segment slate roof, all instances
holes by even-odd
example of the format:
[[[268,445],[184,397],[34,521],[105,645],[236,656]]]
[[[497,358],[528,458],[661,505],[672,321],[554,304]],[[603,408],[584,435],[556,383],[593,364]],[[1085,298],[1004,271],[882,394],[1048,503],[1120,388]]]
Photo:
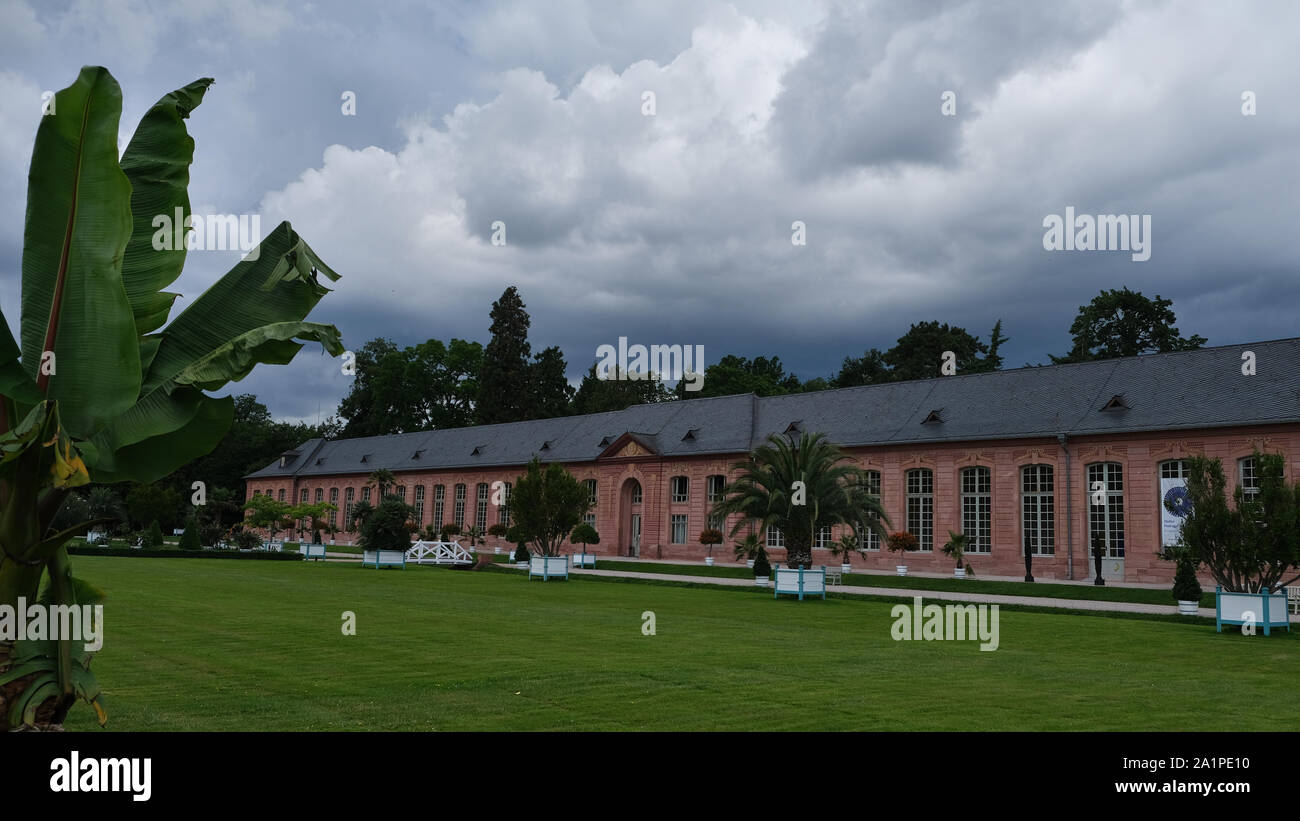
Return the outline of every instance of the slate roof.
[[[590,462],[625,432],[665,457],[747,452],[772,433],[783,434],[794,422],[800,430],[825,432],[838,445],[852,446],[1026,438],[1065,434],[1073,436],[1300,422],[1300,338],[1074,364],[1033,367],[772,397],[739,395],[634,406],[623,411],[541,420],[332,441],[308,440],[282,468],[278,460],[246,478],[361,473],[386,468],[392,471],[522,465],[536,453],[545,461]],[[1242,351],[1256,354],[1256,375],[1242,375]],[[1101,410],[1117,395],[1124,407]],[[924,422],[936,410],[941,421]]]

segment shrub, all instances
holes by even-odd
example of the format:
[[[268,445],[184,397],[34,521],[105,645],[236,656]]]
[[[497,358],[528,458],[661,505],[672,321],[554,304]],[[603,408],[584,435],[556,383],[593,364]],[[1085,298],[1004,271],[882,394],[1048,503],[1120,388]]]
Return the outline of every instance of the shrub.
[[[499,523],[492,525],[487,528],[487,533],[492,536],[499,538],[505,536],[509,529],[505,524]]]
[[[237,549],[250,550],[260,547],[263,543],[263,539],[257,532],[250,530],[239,530],[234,533],[231,540]]]
[[[198,525],[192,518],[187,524],[183,533],[179,541],[179,548],[182,550],[200,550],[202,546],[201,544]]]
[[[461,534],[461,527],[453,522],[451,523],[444,524],[439,533],[441,541],[447,541],[449,536],[457,536]]]
[[[515,562],[527,562],[531,560],[531,555],[525,543],[521,542],[517,544],[514,554]]]
[[[887,538],[887,549],[892,552],[899,552],[914,551],[918,549],[919,545],[917,537],[909,532],[905,531],[899,531],[890,534]]]
[[[164,538],[161,529],[157,520],[155,518],[152,522],[145,535],[144,544],[145,547],[158,549],[164,545]]]
[[[761,547],[756,557],[753,569],[753,573],[755,577],[769,577],[772,570],[766,554],[766,550]]]
[[[410,544],[410,533],[406,525],[408,518],[414,512],[412,508],[395,495],[387,495],[362,523],[360,531],[360,543],[363,548],[374,550],[383,549],[394,550],[398,549],[405,550]]]
[[[1196,575],[1194,561],[1186,560],[1179,560],[1173,584],[1173,598],[1177,601],[1199,601],[1202,594],[1202,589]]]

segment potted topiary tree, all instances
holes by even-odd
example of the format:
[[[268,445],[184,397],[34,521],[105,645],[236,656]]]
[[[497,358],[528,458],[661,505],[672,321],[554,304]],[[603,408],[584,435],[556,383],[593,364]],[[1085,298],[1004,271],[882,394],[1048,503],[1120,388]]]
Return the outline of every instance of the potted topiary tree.
[[[513,554],[513,558],[517,566],[522,569],[527,568],[531,557],[526,545],[526,535],[517,525],[509,528],[506,539],[516,545]]]
[[[708,566],[713,565],[714,559],[712,555],[712,551],[715,545],[722,543],[724,537],[720,530],[709,528],[704,530],[699,534],[698,539],[701,545],[707,546],[708,552],[705,561]]]
[[[179,547],[182,550],[187,550],[196,551],[201,549],[199,530],[199,526],[193,515],[187,522],[184,532],[180,538]]]
[[[753,572],[756,585],[766,587],[769,582],[769,578],[771,574],[771,567],[766,552],[765,547],[760,543],[758,546],[756,556],[753,563]]]
[[[1196,576],[1196,562],[1187,555],[1181,555],[1177,561],[1177,567],[1173,583],[1173,598],[1177,601],[1179,614],[1193,616],[1198,615],[1200,598],[1202,594],[1202,589]]]
[[[916,536],[906,531],[899,531],[889,534],[886,541],[887,549],[891,552],[902,554],[916,550],[919,544]],[[908,568],[906,564],[897,564],[896,569],[897,575],[906,577]],[[900,556],[900,560],[905,560],[905,556]]]
[[[600,538],[595,528],[586,522],[581,522],[570,532],[569,541],[574,544],[580,544],[583,548],[581,552],[573,555],[572,559],[575,566],[595,566],[596,556],[587,552],[586,547],[591,544],[599,544]]]
[[[963,557],[969,542],[969,537],[963,533],[957,533],[950,530],[949,535],[950,539],[942,548],[944,553],[954,559],[955,563],[954,578],[965,578],[966,572],[963,562]]]
[[[853,553],[859,551],[859,543],[856,533],[846,533],[837,542],[832,544],[830,550],[833,556],[842,556],[841,573],[849,573],[852,569],[850,558]]]

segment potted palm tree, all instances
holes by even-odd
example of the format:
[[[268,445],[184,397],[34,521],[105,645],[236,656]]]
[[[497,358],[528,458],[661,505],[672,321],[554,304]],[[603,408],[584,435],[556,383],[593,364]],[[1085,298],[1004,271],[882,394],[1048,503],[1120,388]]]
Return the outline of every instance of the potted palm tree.
[[[811,568],[813,536],[819,527],[845,525],[877,520],[889,522],[878,496],[870,492],[867,472],[849,463],[848,456],[820,433],[801,432],[798,437],[772,434],[745,459],[732,466],[732,472],[737,478],[722,489],[722,497],[709,512],[714,517],[738,516],[732,535],[747,525],[760,533],[773,526],[783,535],[789,566]],[[797,494],[790,491],[796,486],[802,488]]]
[[[499,539],[505,536],[509,529],[507,525],[501,523],[497,523],[488,527],[487,532],[489,535]],[[494,545],[494,554],[499,554],[501,549],[499,545]]]
[[[966,571],[963,565],[963,557],[969,542],[969,537],[963,533],[957,533],[950,530],[949,535],[950,539],[942,548],[944,553],[954,559],[955,563],[954,578],[965,578]]]
[[[753,568],[759,551],[762,547],[756,534],[750,533],[741,541],[734,543],[734,550],[736,561],[745,561],[747,568]]]
[[[843,535],[838,542],[833,543],[830,549],[832,554],[836,556],[843,556],[842,560],[841,569],[843,573],[850,573],[852,568],[850,558],[853,552],[857,552],[860,549],[858,539],[856,534],[851,532]]]
[[[903,554],[907,552],[916,550],[919,544],[917,538],[908,531],[899,531],[889,534],[886,540],[887,549],[891,552]],[[896,564],[896,571],[898,576],[906,576],[908,568],[907,564]],[[899,558],[905,560],[905,555]]]
[[[706,557],[706,565],[710,566],[713,565],[714,559],[712,555],[712,551],[715,545],[723,543],[723,534],[718,529],[709,528],[704,530],[699,534],[698,539],[700,543],[708,548],[708,554]]]

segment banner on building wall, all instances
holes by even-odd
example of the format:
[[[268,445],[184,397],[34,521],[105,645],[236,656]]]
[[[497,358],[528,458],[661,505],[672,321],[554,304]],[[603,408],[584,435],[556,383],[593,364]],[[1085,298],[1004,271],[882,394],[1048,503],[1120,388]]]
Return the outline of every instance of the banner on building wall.
[[[1190,500],[1186,488],[1186,480],[1182,478],[1160,478],[1161,502],[1162,545],[1166,547],[1177,544],[1183,520],[1190,510]]]

